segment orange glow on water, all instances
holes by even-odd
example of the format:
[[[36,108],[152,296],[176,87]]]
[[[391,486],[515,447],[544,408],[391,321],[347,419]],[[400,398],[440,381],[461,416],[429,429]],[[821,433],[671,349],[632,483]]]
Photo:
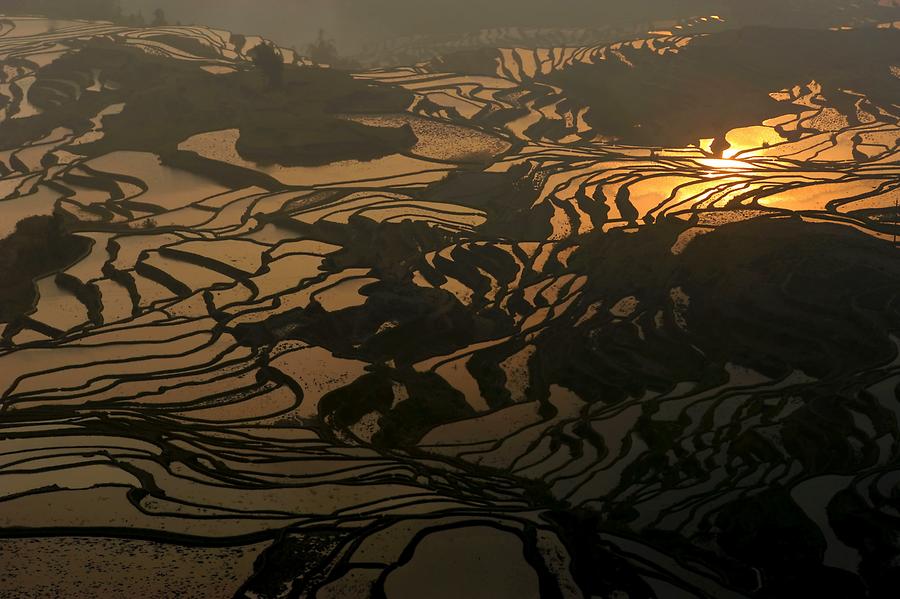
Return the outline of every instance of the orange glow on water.
[[[702,165],[717,170],[739,171],[746,170],[750,170],[755,168],[754,164],[743,161],[728,159],[703,158],[696,161]]]

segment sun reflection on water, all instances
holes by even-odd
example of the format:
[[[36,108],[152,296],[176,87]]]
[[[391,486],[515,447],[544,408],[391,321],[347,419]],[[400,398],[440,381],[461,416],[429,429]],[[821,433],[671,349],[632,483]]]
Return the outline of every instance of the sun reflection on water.
[[[751,170],[755,168],[755,165],[751,163],[739,160],[710,158],[697,159],[697,163],[715,170],[718,171],[740,171]]]

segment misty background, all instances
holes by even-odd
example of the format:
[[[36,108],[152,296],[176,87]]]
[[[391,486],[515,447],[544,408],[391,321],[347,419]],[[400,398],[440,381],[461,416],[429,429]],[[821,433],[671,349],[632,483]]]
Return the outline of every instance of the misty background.
[[[203,24],[242,33],[263,35],[283,45],[303,48],[315,39],[319,29],[323,28],[336,43],[341,54],[357,54],[370,44],[410,35],[447,36],[497,27],[532,27],[559,28],[626,27],[648,22],[715,14],[731,19],[735,25],[785,25],[826,26],[846,12],[848,17],[862,6],[892,5],[893,0],[669,0],[285,0],[122,0],[123,11],[127,13],[141,11],[146,18],[157,8],[162,8],[170,22]]]
[[[50,15],[65,18],[110,19],[132,26],[161,22],[205,25],[247,35],[259,35],[306,54],[310,44],[316,41],[320,30],[335,44],[339,54],[361,64],[371,63],[406,64],[457,50],[513,44],[587,45],[620,39],[714,15],[725,18],[724,27],[731,29],[752,25],[782,27],[821,28],[863,25],[896,20],[900,0],[405,0],[0,0],[0,12]]]
[[[643,0],[559,0],[552,2],[542,0],[122,0],[123,11],[127,13],[140,12],[147,18],[157,8],[162,8],[170,22],[194,23],[224,28],[236,32],[262,35],[287,46],[304,47],[315,39],[321,27],[335,40],[341,53],[359,53],[367,44],[376,43],[396,37],[416,35],[451,35],[495,27],[590,27],[670,18],[701,13],[723,3],[719,0]]]

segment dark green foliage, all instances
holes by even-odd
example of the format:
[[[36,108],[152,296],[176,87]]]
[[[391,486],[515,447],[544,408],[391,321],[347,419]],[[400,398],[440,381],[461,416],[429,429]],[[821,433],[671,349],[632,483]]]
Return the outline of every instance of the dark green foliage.
[[[319,403],[319,416],[339,430],[348,428],[373,411],[379,414],[378,430],[372,440],[373,445],[390,448],[412,447],[431,429],[441,424],[475,416],[474,412],[460,392],[434,373],[418,373],[410,369],[394,370],[379,366],[374,372],[364,375],[349,385],[324,396]],[[393,388],[395,382],[403,385],[409,394],[408,398],[395,404]]]
[[[276,47],[272,44],[267,42],[263,42],[251,49],[248,53],[252,59],[256,67],[262,72],[266,79],[269,87],[277,88],[282,86],[283,81],[284,63],[280,53]]]
[[[864,589],[856,578],[847,572],[822,566],[826,545],[819,529],[793,501],[787,490],[776,486],[752,497],[748,497],[729,504],[719,514],[716,520],[719,544],[729,555],[760,571],[759,588],[754,596],[776,599],[791,599],[801,596],[864,597]]]
[[[338,428],[346,428],[353,425],[365,415],[373,411],[385,413],[390,410],[393,399],[393,392],[390,380],[382,374],[371,373],[361,377],[349,385],[326,395],[321,399],[319,405],[320,413],[324,416],[329,417],[334,426]]]
[[[870,498],[863,498],[852,490],[848,489],[836,495],[828,506],[828,516],[834,530],[841,541],[859,552],[861,558],[860,575],[868,588],[871,599],[892,599],[900,586],[900,538],[897,533],[900,523],[895,515],[886,512],[896,512],[897,495],[883,503],[879,502],[873,510],[869,504]]]
[[[313,532],[303,533],[287,531],[258,557],[254,566],[254,574],[242,587],[236,596],[240,597],[249,596],[265,599],[275,599],[287,596],[292,589],[304,584],[309,585],[319,581],[327,575],[328,559],[347,535],[336,532]]]
[[[508,172],[498,173],[462,170],[450,173],[446,178],[429,186],[424,195],[431,201],[454,203],[483,210],[488,213],[488,221],[480,229],[483,234],[516,239],[535,239],[548,237],[551,231],[550,220],[552,209],[547,202],[532,208],[532,203],[537,196],[536,185],[528,176],[528,166],[510,168]]]
[[[653,599],[655,595],[648,585],[627,562],[613,553],[599,538],[600,533],[607,527],[597,514],[587,510],[550,511],[546,517],[556,525],[557,532],[568,550],[572,559],[571,572],[580,588],[586,597],[597,596],[607,597],[626,596],[632,599]]]
[[[145,39],[158,41],[178,49],[195,55],[199,57],[215,59],[219,56],[212,47],[204,44],[195,38],[181,35],[167,34],[150,35]]]
[[[160,8],[156,8],[153,13],[153,21],[151,22],[151,26],[156,27],[161,27],[169,25],[165,16],[165,12]]]
[[[409,398],[399,403],[379,421],[380,429],[373,438],[373,442],[376,446],[397,447],[406,447],[413,446],[431,429],[441,424],[475,416],[474,411],[461,393],[452,387],[442,378],[434,373],[414,374],[410,373],[403,381],[409,393]]]
[[[759,219],[720,227],[713,235],[697,239],[684,251],[682,263],[684,289],[691,299],[687,320],[703,324],[694,330],[699,345],[713,352],[710,356],[726,356],[762,372],[780,376],[798,368],[813,377],[834,378],[889,358],[896,350],[884,332],[900,324],[900,311],[891,298],[900,285],[900,263],[891,247],[854,230],[834,225],[811,226],[794,219]],[[873,309],[853,310],[853,306],[864,298]],[[818,335],[824,328],[829,331],[825,339]]]
[[[335,65],[339,60],[337,48],[334,41],[326,37],[324,29],[319,29],[317,40],[308,46],[307,51],[310,59],[318,64],[329,65]]]
[[[90,240],[70,234],[59,217],[35,216],[20,221],[14,233],[0,241],[0,279],[3,283],[0,287],[0,322],[9,322],[30,310],[36,298],[35,279],[65,268],[78,261],[90,247]]]

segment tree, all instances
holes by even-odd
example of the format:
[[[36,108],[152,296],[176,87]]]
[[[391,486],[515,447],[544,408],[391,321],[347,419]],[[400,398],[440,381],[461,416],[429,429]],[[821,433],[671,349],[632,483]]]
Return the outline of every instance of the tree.
[[[154,17],[151,26],[156,27],[160,27],[168,25],[163,9],[158,8],[153,13]]]
[[[339,61],[339,55],[334,41],[330,39],[326,38],[324,29],[319,28],[317,41],[308,45],[307,51],[310,59],[316,63],[324,65],[335,66]]]
[[[133,26],[140,27],[144,27],[146,23],[141,10],[139,10],[137,14],[132,14],[128,19],[128,25]]]
[[[284,62],[280,51],[271,43],[263,42],[253,48],[248,52],[256,67],[262,72],[266,79],[269,86],[275,88],[281,87],[283,79]]]

